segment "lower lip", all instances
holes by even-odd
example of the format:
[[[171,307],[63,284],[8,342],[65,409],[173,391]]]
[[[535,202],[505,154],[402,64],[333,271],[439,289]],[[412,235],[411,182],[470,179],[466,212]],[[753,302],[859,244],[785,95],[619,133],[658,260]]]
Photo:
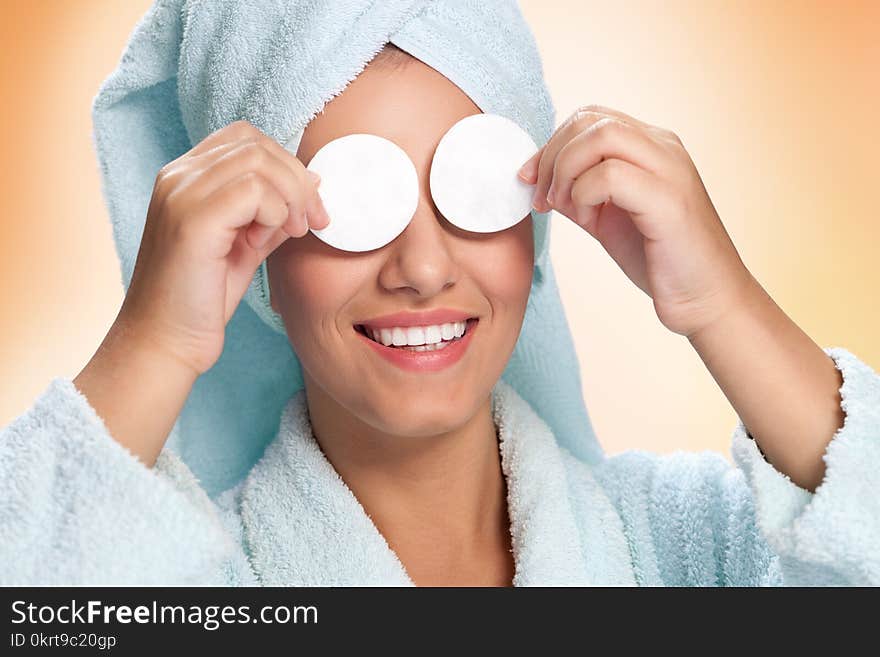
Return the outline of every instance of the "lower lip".
[[[465,334],[459,339],[454,341],[443,349],[432,351],[414,351],[389,347],[375,341],[355,330],[356,335],[378,354],[393,364],[405,370],[421,372],[439,371],[450,367],[462,358],[476,330],[479,320],[468,320]]]

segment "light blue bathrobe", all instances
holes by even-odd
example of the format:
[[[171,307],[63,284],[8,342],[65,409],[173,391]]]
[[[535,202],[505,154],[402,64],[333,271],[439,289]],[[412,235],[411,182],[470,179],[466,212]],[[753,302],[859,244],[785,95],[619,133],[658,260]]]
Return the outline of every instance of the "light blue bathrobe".
[[[493,393],[493,410],[507,485],[516,585],[681,585],[716,586],[791,585],[878,585],[880,576],[880,376],[845,349],[827,349],[843,375],[841,394],[846,421],[826,450],[826,477],[814,494],[800,488],[766,462],[740,422],[733,433],[732,452],[736,468],[715,452],[660,454],[632,450],[589,465],[558,444],[547,425],[509,385],[500,380]],[[348,487],[325,457],[311,434],[304,394],[298,392],[285,407],[278,434],[243,481],[211,500],[185,464],[167,447],[150,470],[109,435],[102,421],[68,378],[56,378],[28,411],[0,432],[0,584],[413,585],[405,569]]]
[[[197,379],[154,470],[146,468],[114,439],[69,379],[56,378],[29,410],[0,432],[0,583],[409,584],[404,568],[312,439],[305,413],[300,364],[271,305],[263,266],[227,326],[223,355],[211,370]],[[733,436],[734,469],[717,453],[657,455],[636,451],[608,458],[597,441],[583,401],[580,370],[549,256],[550,216],[533,212],[534,275],[520,337],[492,397],[507,485],[517,584],[874,584],[880,582],[880,497],[880,381],[871,369],[843,349],[828,350],[845,376],[842,394],[847,423],[828,448],[826,481],[812,496],[771,468],[739,425]],[[130,283],[156,174],[161,167],[231,121],[245,119],[295,153],[304,127],[389,40],[448,78],[482,110],[514,119],[541,145],[553,134],[555,119],[536,44],[514,0],[332,0],[156,1],[134,30],[117,67],[104,82],[92,106],[95,146],[125,289]]]

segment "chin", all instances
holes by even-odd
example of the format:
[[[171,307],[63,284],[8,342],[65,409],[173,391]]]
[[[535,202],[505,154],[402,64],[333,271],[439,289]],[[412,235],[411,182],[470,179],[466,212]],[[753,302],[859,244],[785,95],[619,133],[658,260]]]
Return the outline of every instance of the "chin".
[[[428,437],[452,431],[467,423],[478,409],[480,396],[475,391],[469,392],[462,388],[457,388],[452,397],[439,391],[435,395],[428,391],[407,399],[406,392],[399,395],[384,395],[379,399],[368,399],[364,401],[372,420],[367,422],[388,434],[410,437]]]

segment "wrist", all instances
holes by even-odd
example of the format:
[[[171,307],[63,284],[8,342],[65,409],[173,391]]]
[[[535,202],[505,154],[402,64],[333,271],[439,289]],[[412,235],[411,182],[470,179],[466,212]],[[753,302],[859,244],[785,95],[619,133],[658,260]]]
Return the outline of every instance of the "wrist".
[[[150,337],[117,320],[108,332],[98,349],[73,382],[82,390],[100,391],[101,396],[109,397],[128,396],[137,393],[145,400],[167,398],[171,405],[183,405],[199,374],[190,366],[163,348]]]
[[[133,368],[144,368],[161,373],[177,382],[193,384],[202,373],[185,359],[164,344],[145,328],[120,316],[113,324],[99,350],[106,357],[120,363],[130,363]]]
[[[115,323],[94,355],[74,380],[75,386],[89,401],[106,426],[111,436],[126,447],[148,467],[153,466],[198,376],[194,369],[166,351],[146,336],[120,323]]]
[[[723,310],[717,313],[713,320],[686,336],[692,345],[699,350],[700,345],[715,342],[727,336],[736,335],[738,330],[761,321],[766,314],[775,304],[757,280],[746,270],[744,279],[740,284],[734,287],[728,295],[723,305]]]

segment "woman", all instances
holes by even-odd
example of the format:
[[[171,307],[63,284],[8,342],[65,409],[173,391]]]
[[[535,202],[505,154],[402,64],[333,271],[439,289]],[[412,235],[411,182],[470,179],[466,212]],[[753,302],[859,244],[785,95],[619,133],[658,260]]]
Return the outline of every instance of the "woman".
[[[331,9],[286,7],[284,16],[160,1],[136,31],[122,64],[96,99],[97,144],[128,289],[123,307],[102,346],[73,382],[59,378],[1,437],[3,583],[126,583],[497,585],[561,584],[724,585],[880,583],[880,516],[872,497],[880,455],[880,377],[844,349],[822,351],[776,307],[741,262],[677,136],[607,108],[586,107],[555,130],[533,43],[513,2],[482,9],[467,3],[334,3]],[[601,456],[581,407],[578,379],[546,249],[547,220],[530,216],[507,230],[480,236],[458,229],[435,210],[426,181],[439,137],[464,116],[506,110],[545,144],[521,169],[521,179],[535,185],[535,210],[555,209],[597,238],[635,284],[651,296],[662,324],[689,339],[743,420],[734,433],[734,469],[717,453]],[[417,166],[420,205],[403,234],[382,248],[355,255],[334,250],[309,231],[332,223],[305,166],[323,145],[350,132],[376,134],[397,143]],[[464,323],[436,352],[383,344],[383,329],[422,333]],[[315,37],[348,35],[314,45],[321,66],[291,71],[293,39],[274,24]],[[163,164],[149,193],[142,235],[130,230],[147,200],[131,189],[156,162]],[[300,127],[299,141],[285,151],[272,136]],[[171,45],[179,46],[179,59],[157,60]],[[266,131],[230,117],[250,114]],[[180,102],[180,125],[172,122],[175,96]],[[239,42],[247,42],[252,56],[242,61]],[[463,23],[483,30],[463,37]],[[158,61],[154,81],[143,68]],[[345,83],[320,79],[329,70]]]

